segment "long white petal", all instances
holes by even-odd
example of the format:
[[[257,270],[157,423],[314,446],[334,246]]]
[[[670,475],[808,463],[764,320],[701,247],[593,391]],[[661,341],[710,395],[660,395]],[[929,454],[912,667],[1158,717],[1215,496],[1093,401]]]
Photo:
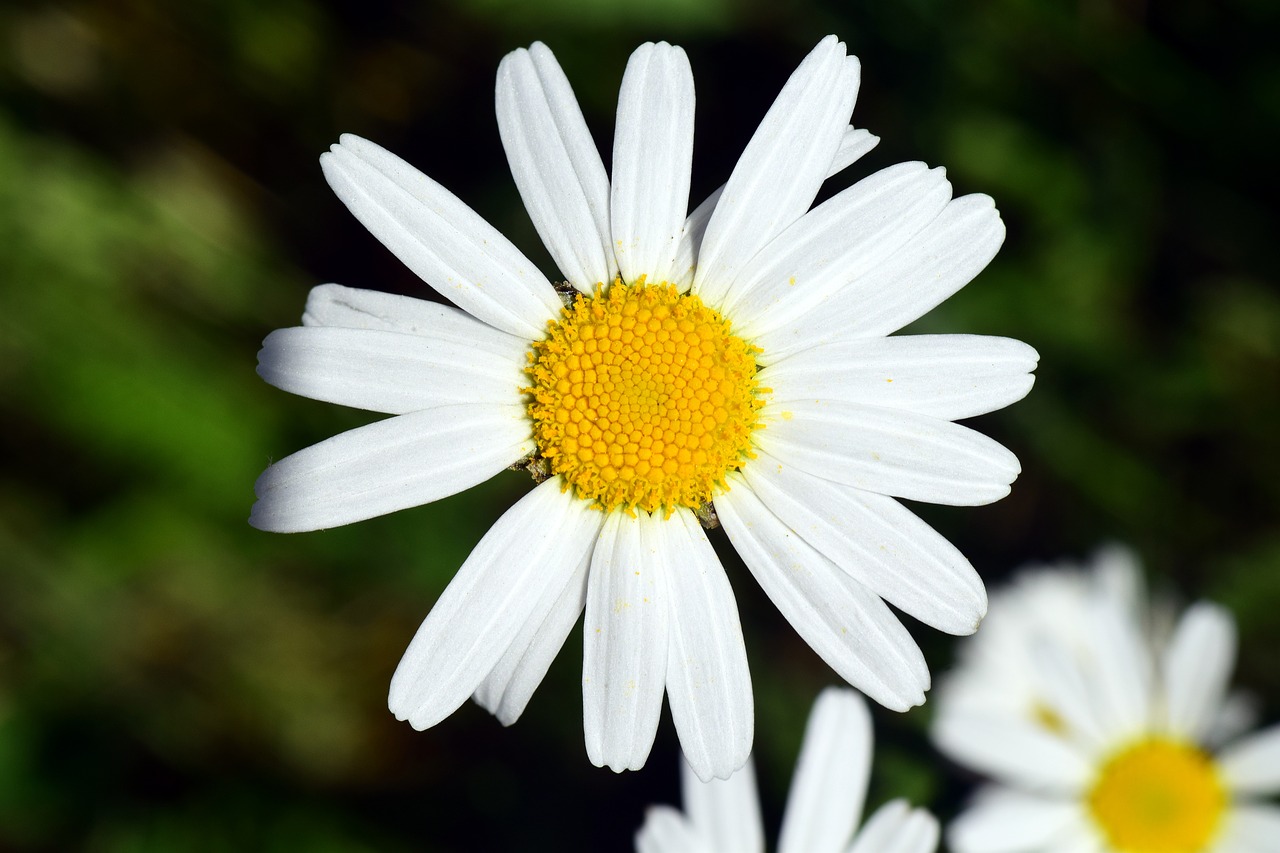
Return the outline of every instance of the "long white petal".
[[[585,603],[587,578],[592,552],[604,519],[604,515],[569,492],[561,492],[560,499],[564,505],[555,515],[562,520],[556,547],[543,564],[550,577],[540,599],[499,661],[479,685],[474,696],[477,702],[496,716],[503,725],[511,725],[520,717],[581,614]]]
[[[846,55],[845,45],[830,35],[816,46],[790,77],[740,157],[711,216],[699,250],[693,290],[715,309],[743,269],[748,268],[757,252],[809,209],[831,166],[855,100],[860,73],[857,59]]]
[[[523,406],[468,403],[438,407],[401,415],[345,432],[298,452],[270,466],[255,482],[256,501],[249,520],[254,527],[273,532],[297,532],[338,526],[429,503],[481,483],[536,449]]]
[[[796,351],[831,341],[854,338],[881,337],[899,329],[934,308],[969,282],[990,262],[1003,242],[1005,230],[992,200],[984,195],[969,195],[952,200],[933,222],[884,262],[807,313],[754,339],[754,343],[762,348],[761,363],[770,363]]]
[[[320,159],[324,174],[336,194],[367,229],[412,270],[450,301],[495,328],[528,339],[542,338],[547,322],[559,315],[561,303],[547,279],[502,234],[442,186],[378,145],[347,133]]]
[[[1097,601],[1088,614],[1085,635],[1092,644],[1095,672],[1092,679],[1094,695],[1107,731],[1116,739],[1139,736],[1152,725],[1153,663],[1149,648],[1137,622],[1121,603],[1111,599]]]
[[[948,828],[948,844],[959,853],[1022,853],[1044,849],[1067,836],[1073,827],[1086,819],[1078,800],[1048,797],[1001,787],[991,786],[979,792],[972,806],[961,814]]]
[[[714,498],[717,513],[734,546],[764,591],[805,641],[841,677],[884,706],[901,711],[922,703],[931,679],[923,657],[913,639],[884,602],[812,548],[768,510],[738,473],[728,476],[729,490]]]
[[[1024,397],[1033,385],[1038,353],[1030,346],[1009,338],[972,335],[914,335],[898,337],[853,339],[816,346],[770,364],[756,375],[760,386],[772,389],[771,399],[775,404],[811,398],[846,402],[906,410],[944,420],[968,418],[1000,409]]]
[[[516,344],[503,356],[470,343],[375,330],[307,326],[276,330],[265,339],[258,357],[258,374],[270,384],[295,394],[347,406],[391,414],[401,414],[442,405],[479,401],[519,406],[522,401],[521,387],[528,382],[523,370],[528,345],[509,335],[501,337]]]
[[[848,689],[827,688],[819,696],[810,713],[783,817],[778,850],[782,853],[840,853],[851,838],[860,818],[865,798],[873,748],[873,737],[869,710],[860,696]]]
[[[1224,828],[1209,853],[1273,853],[1277,848],[1277,841],[1280,837],[1280,808],[1272,804],[1250,803],[1233,806],[1226,816]]]
[[[740,275],[723,301],[723,312],[733,318],[735,331],[751,339],[787,323],[820,304],[894,254],[938,216],[951,198],[951,187],[942,168],[929,169],[924,163],[902,163],[882,170],[862,180],[805,214],[760,251],[747,271]]]
[[[905,799],[889,801],[875,811],[858,833],[854,842],[848,849],[847,853],[932,853],[936,850],[940,834],[939,822],[930,812],[922,808],[911,808]]]
[[[1238,794],[1273,794],[1280,790],[1280,725],[1275,725],[1246,736],[1221,751],[1218,757],[1218,764],[1229,782],[1231,789]]]
[[[571,554],[566,554],[560,535],[576,526],[576,509],[562,498],[558,477],[543,482],[509,509],[478,543],[416,632],[392,678],[388,703],[395,716],[420,730],[434,725],[455,711],[491,672],[545,596],[548,588],[563,585],[575,566]]]
[[[969,561],[948,541],[894,499],[840,485],[779,462],[760,449],[757,458],[742,471],[756,496],[786,525],[865,587],[920,621],[952,634],[971,634],[986,613],[987,600],[984,585]]]
[[[677,810],[669,806],[654,806],[646,810],[645,821],[634,837],[635,853],[722,853],[722,849],[710,845],[697,831],[687,818]]]
[[[724,190],[723,184],[710,194],[685,220],[673,266],[672,282],[683,292],[692,285],[702,240],[713,212]],[[845,131],[828,171],[828,178],[842,171],[876,147],[880,139],[865,130],[848,126]]]
[[[610,214],[614,252],[623,281],[633,282],[645,275],[651,284],[671,279],[677,247],[688,210],[694,127],[694,82],[687,57],[682,49],[663,42],[643,44],[630,57],[620,90],[614,143]]]
[[[415,335],[453,344],[468,344],[487,353],[503,356],[527,350],[530,340],[503,332],[452,306],[413,297],[363,289],[351,288],[336,284],[314,286],[308,295],[302,321],[303,327],[328,327],[369,330]]]
[[[941,713],[932,726],[931,734],[939,749],[960,763],[1015,786],[1071,794],[1079,791],[1093,773],[1093,766],[1084,756],[1065,741],[1032,723],[998,718],[991,714]]]
[[[749,757],[744,765],[726,779],[714,779],[707,782],[701,781],[686,761],[682,763],[682,787],[685,812],[700,836],[709,842],[709,849],[715,851],[740,851],[744,853],[765,853],[764,832],[753,762]]]
[[[618,771],[641,768],[648,757],[659,721],[667,667],[669,624],[667,592],[668,557],[660,520],[643,511],[631,518],[619,510],[607,514],[592,560],[588,585],[584,631],[583,701],[586,748],[591,763]]]
[[[1162,659],[1164,703],[1169,731],[1195,742],[1200,742],[1212,724],[1225,698],[1229,679],[1234,666],[1236,651],[1236,633],[1234,620],[1226,609],[1206,602],[1198,602],[1187,609],[1179,621]]]
[[[982,505],[1004,498],[1021,469],[1016,457],[999,443],[967,427],[911,412],[835,401],[805,399],[767,404],[761,414],[768,426],[754,435],[757,445],[782,461],[815,475],[871,492],[925,502],[952,505]]]
[[[745,762],[751,750],[754,731],[754,709],[751,681],[735,597],[720,561],[697,520],[688,509],[679,508],[667,520],[659,522],[666,539],[671,568],[666,578],[670,625],[666,686],[671,713],[687,763],[702,780],[725,779]]]
[[[580,290],[589,294],[597,283],[610,283],[617,273],[609,227],[609,182],[604,166],[571,87],[550,49],[538,41],[528,48],[509,53],[499,65],[496,88],[496,111],[500,134],[515,183],[537,231],[564,277]]]

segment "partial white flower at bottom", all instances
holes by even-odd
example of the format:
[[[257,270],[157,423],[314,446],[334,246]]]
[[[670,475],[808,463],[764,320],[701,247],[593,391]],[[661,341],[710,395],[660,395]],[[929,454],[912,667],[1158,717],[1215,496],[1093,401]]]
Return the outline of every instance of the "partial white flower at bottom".
[[[958,853],[1271,853],[1280,850],[1280,809],[1258,798],[1280,792],[1280,725],[1242,736],[1252,721],[1243,701],[1227,692],[1236,646],[1235,624],[1227,610],[1204,601],[1193,605],[1166,631],[1141,600],[1136,566],[1121,554],[1109,551],[1089,572],[1060,568],[1023,573],[1009,589],[992,595],[989,622],[962,653],[962,663],[940,683],[932,735],[943,753],[994,780],[948,829],[948,843]]]
[[[810,713],[782,824],[778,853],[932,853],[937,847],[940,826],[926,809],[912,808],[901,798],[884,804],[858,829],[864,803],[873,749],[873,736],[870,716],[863,698],[849,689],[827,688],[819,697]],[[637,853],[752,853],[766,849],[753,765],[750,760],[727,780],[700,781],[685,762],[682,766],[684,813],[668,806],[651,807],[635,839]]]

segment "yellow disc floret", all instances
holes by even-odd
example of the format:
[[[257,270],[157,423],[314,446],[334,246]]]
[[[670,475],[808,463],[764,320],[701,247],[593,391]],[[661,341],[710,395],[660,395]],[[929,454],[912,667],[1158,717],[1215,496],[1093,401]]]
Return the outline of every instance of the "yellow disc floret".
[[[1165,738],[1149,738],[1122,749],[1104,763],[1088,795],[1087,804],[1091,814],[1112,848],[1125,853],[1195,853],[1206,850],[1221,821],[1227,804],[1227,793],[1211,757],[1193,745]]]
[[[619,280],[587,297],[579,294],[550,327],[546,339],[533,343],[527,372],[532,379],[528,409],[540,455],[578,496],[606,510],[697,508],[706,504],[727,475],[751,456],[751,432],[759,426],[757,414],[763,403],[755,378],[757,349],[731,333],[729,323],[694,295],[682,295],[670,284],[623,283]]]

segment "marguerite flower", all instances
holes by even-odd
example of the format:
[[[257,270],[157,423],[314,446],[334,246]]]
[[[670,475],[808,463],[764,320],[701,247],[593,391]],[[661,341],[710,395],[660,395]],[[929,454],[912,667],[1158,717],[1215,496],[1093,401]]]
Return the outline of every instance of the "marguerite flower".
[[[684,52],[667,44],[645,44],[631,56],[621,85],[610,181],[562,70],[541,43],[506,56],[498,71],[497,115],[512,172],[536,228],[576,296],[565,306],[552,284],[509,241],[441,186],[373,143],[348,135],[321,159],[326,178],[357,218],[423,279],[460,308],[327,284],[311,292],[302,327],[277,331],[265,340],[258,370],[270,383],[305,396],[396,415],[320,443],[273,464],[260,478],[251,523],[270,531],[303,531],[344,524],[440,499],[520,463],[544,479],[483,537],[422,624],[392,680],[389,705],[419,730],[439,723],[471,695],[508,725],[518,717],[584,608],[583,726],[590,760],[617,770],[642,767],[654,737],[665,690],[687,759],[701,778],[725,777],[747,759],[753,736],[752,694],[741,630],[730,584],[698,520],[715,511],[752,573],[798,631],[839,674],[891,709],[920,704],[930,678],[921,653],[885,601],[943,631],[969,634],[986,611],[984,585],[960,553],[895,499],[978,505],[1004,497],[1020,468],[1009,450],[952,420],[997,409],[1026,395],[1037,353],[1015,340],[970,336],[885,337],[967,283],[999,249],[1004,229],[989,197],[952,198],[942,171],[911,162],[884,169],[809,211],[822,181],[869,150],[877,139],[847,125],[859,83],[859,64],[830,36],[799,65],[766,115],[724,187],[686,218],[694,108],[693,80]]]
[[[829,688],[821,693],[810,714],[781,827],[778,853],[932,853],[937,847],[940,827],[928,810],[911,808],[904,799],[893,800],[880,807],[856,833],[866,794],[873,748],[871,721],[865,702],[853,690]],[[750,760],[728,779],[703,782],[683,763],[682,783],[685,813],[668,806],[651,807],[635,839],[636,853],[763,853],[765,846],[753,765]]]
[[[989,621],[939,689],[933,735],[939,747],[953,759],[996,779],[948,829],[948,842],[957,853],[1030,853],[1068,851],[1123,853],[1258,853],[1280,850],[1280,809],[1255,798],[1280,791],[1280,726],[1240,737],[1249,720],[1239,699],[1226,693],[1236,644],[1234,621],[1223,608],[1203,602],[1191,606],[1167,631],[1144,619],[1136,568],[1124,552],[1104,552],[1090,573],[1060,567],[1024,573],[1009,590],[993,596]]]

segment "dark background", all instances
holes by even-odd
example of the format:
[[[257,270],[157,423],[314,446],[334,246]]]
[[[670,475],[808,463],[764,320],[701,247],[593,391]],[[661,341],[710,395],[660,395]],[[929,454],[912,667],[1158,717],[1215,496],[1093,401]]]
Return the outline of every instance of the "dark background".
[[[1024,465],[1011,497],[989,508],[919,508],[970,557],[992,586],[1026,560],[1085,556],[1102,541],[1128,542],[1144,556],[1153,587],[1226,603],[1240,621],[1239,683],[1257,693],[1266,720],[1280,716],[1280,525],[1280,297],[1275,284],[1280,5],[1264,0],[901,2],[891,4],[736,0],[494,0],[406,3],[113,0],[61,4],[17,2],[0,7],[0,409],[4,434],[0,509],[0,851],[626,849],[648,802],[678,802],[677,745],[667,718],[646,770],[619,776],[590,766],[581,743],[580,634],[574,634],[520,723],[507,730],[470,703],[435,729],[417,734],[385,711],[387,681],[410,636],[478,537],[530,483],[515,472],[437,504],[333,531],[290,536],[262,534],[245,524],[255,478],[269,461],[371,418],[270,389],[254,375],[255,351],[268,330],[297,323],[308,287],[325,281],[425,295],[425,287],[356,223],[323,183],[316,157],[343,132],[361,133],[400,154],[456,192],[553,274],[511,183],[493,117],[493,74],[504,53],[541,38],[558,54],[601,146],[609,151],[617,89],[628,54],[642,40],[667,38],[689,51],[698,90],[694,200],[720,183],[785,78],[821,35],[835,31],[864,62],[856,120],[884,141],[836,187],[899,160],[946,165],[957,193],[991,193],[1009,229],[1005,247],[983,276],[911,329],[1005,335],[1031,342],[1042,358],[1031,397],[974,425],[1011,446]],[[743,617],[757,696],[757,759],[767,822],[775,831],[809,704],[834,677],[768,603],[717,532]],[[927,746],[928,705],[904,716],[880,711],[871,801],[904,794],[949,819],[973,784]],[[936,674],[951,661],[953,640],[909,622]]]

